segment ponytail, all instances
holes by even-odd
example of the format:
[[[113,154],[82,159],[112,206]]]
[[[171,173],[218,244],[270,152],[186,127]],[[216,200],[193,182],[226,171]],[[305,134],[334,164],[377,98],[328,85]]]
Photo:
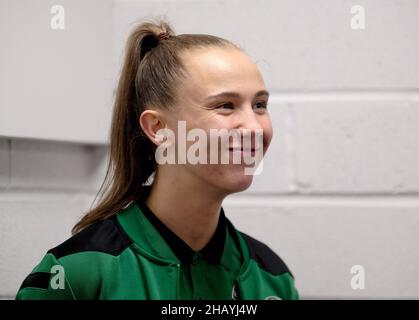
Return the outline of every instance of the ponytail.
[[[139,118],[142,112],[149,106],[158,106],[162,108],[167,108],[175,103],[177,86],[185,77],[185,69],[180,58],[180,53],[184,50],[200,47],[217,46],[239,48],[227,40],[209,35],[195,35],[187,34],[176,36],[167,22],[145,22],[136,26],[129,36],[126,47],[124,60],[118,83],[114,105],[110,134],[110,153],[105,178],[93,202],[100,194],[99,203],[95,208],[91,208],[72,229],[73,235],[96,221],[107,218],[115,214],[140,197],[146,191],[144,187],[151,177],[157,171],[157,164],[154,156],[155,146],[143,132],[139,123]]]

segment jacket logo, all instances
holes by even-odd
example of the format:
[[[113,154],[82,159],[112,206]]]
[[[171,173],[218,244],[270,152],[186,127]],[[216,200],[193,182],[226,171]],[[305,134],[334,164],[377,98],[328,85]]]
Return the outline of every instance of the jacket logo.
[[[263,300],[282,300],[282,299],[276,296],[268,296]]]

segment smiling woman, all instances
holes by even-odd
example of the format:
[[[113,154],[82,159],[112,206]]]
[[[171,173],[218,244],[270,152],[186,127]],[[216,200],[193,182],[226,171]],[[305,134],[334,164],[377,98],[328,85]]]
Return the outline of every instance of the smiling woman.
[[[110,138],[110,160],[105,180],[99,192],[101,196],[99,203],[76,224],[73,237],[50,250],[23,283],[17,294],[18,299],[299,299],[293,276],[282,259],[263,243],[236,229],[225,215],[222,203],[226,196],[248,189],[254,176],[244,173],[244,163],[191,163],[187,161],[170,164],[158,164],[154,154],[163,142],[159,135],[160,129],[172,130],[178,137],[179,123],[185,123],[186,133],[198,128],[210,137],[211,130],[235,130],[244,140],[245,132],[250,132],[250,143],[247,147],[229,139],[224,151],[243,154],[260,148],[261,156],[265,155],[272,138],[272,127],[267,107],[269,94],[257,67],[243,50],[228,40],[205,34],[175,34],[167,22],[144,22],[135,27],[128,39],[125,60],[120,77],[115,103]],[[175,139],[174,153],[179,154],[179,141]],[[192,140],[186,140],[187,148],[194,144]],[[211,142],[205,139],[206,147],[210,149]],[[259,131],[261,143],[256,142]]]

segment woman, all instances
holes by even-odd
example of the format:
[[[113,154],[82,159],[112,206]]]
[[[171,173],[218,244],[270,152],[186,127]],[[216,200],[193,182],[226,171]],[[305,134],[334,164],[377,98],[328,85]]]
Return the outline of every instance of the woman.
[[[216,148],[225,156],[234,154],[243,160],[248,155],[255,155],[257,147],[256,132],[262,132],[260,150],[264,156],[272,137],[272,127],[267,109],[268,95],[262,77],[254,63],[238,46],[224,39],[210,35],[194,34],[175,35],[167,22],[145,22],[135,27],[128,40],[125,59],[116,96],[110,139],[111,156],[105,180],[100,191],[105,190],[98,205],[84,216],[76,225],[71,238],[49,251],[22,284],[17,294],[16,299],[299,299],[293,277],[284,262],[266,245],[237,230],[225,216],[222,203],[227,195],[245,190],[251,185],[253,175],[244,173],[245,163],[236,163],[178,161],[174,164],[158,162],[158,149],[163,146],[176,146],[165,152],[175,152],[175,160],[181,155],[180,131],[198,128],[209,135],[211,130],[227,129],[242,133],[251,132],[251,148],[242,147],[229,137],[227,149]],[[175,140],[169,140],[170,135],[161,136],[164,130],[174,132]],[[190,148],[194,141],[188,140],[184,146]],[[210,143],[207,139],[204,145],[211,152]]]

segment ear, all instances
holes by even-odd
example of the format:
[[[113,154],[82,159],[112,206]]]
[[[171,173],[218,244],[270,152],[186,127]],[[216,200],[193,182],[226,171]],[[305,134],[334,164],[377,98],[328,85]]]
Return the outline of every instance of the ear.
[[[152,142],[156,145],[160,145],[162,142],[157,133],[158,130],[166,128],[166,123],[162,113],[156,110],[152,110],[148,109],[148,110],[143,111],[139,119],[139,124],[143,131]]]

